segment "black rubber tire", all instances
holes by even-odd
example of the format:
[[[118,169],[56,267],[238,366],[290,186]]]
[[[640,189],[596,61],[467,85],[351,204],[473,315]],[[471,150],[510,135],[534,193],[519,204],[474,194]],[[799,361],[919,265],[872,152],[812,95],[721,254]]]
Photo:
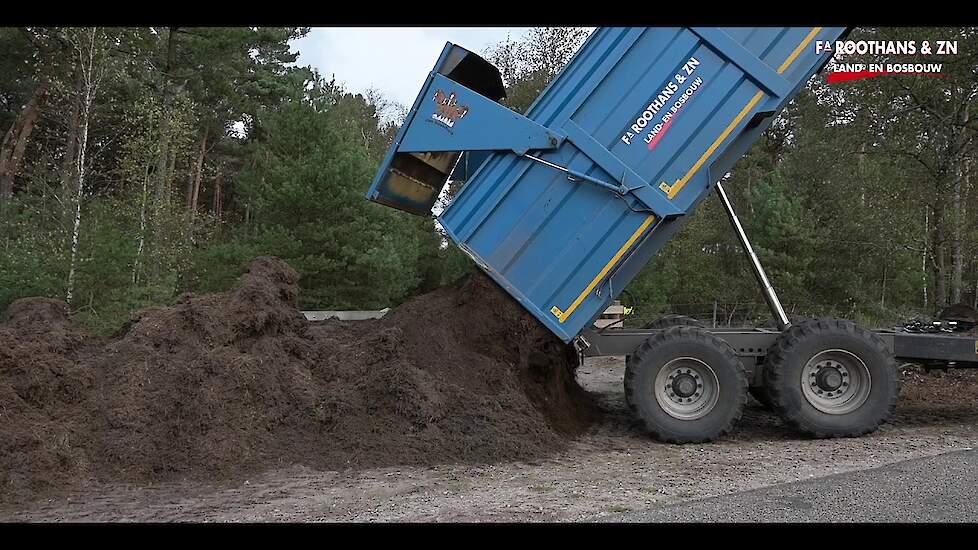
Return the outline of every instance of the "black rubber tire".
[[[895,359],[883,340],[873,333],[848,320],[836,319],[818,319],[791,326],[781,334],[769,351],[763,369],[764,383],[775,411],[792,428],[815,438],[844,437],[860,436],[874,431],[891,416],[900,391],[900,375]],[[850,413],[834,415],[819,411],[805,398],[801,385],[803,367],[814,355],[828,349],[841,349],[852,353],[865,363],[870,375],[870,391],[863,405]]]
[[[648,330],[653,329],[657,330],[670,328],[676,326],[691,326],[705,329],[705,325],[700,321],[694,318],[686,316],[670,314],[650,321],[643,326],[643,329]],[[631,355],[627,355],[625,360],[627,365],[631,358]]]
[[[731,346],[705,330],[694,327],[680,326],[665,330],[652,336],[639,347],[626,367],[624,381],[625,391],[630,409],[642,421],[650,435],[659,440],[670,443],[700,443],[714,440],[730,432],[741,417],[747,400],[748,379],[745,369]],[[653,393],[653,385],[656,375],[670,361],[679,357],[692,357],[708,364],[716,374],[718,385],[717,403],[711,411],[701,418],[693,420],[683,420],[672,417],[661,408]]]
[[[691,317],[680,315],[667,315],[660,318],[652,320],[645,325],[642,329],[666,329],[675,326],[691,326],[701,328],[705,328],[705,325],[700,321]]]

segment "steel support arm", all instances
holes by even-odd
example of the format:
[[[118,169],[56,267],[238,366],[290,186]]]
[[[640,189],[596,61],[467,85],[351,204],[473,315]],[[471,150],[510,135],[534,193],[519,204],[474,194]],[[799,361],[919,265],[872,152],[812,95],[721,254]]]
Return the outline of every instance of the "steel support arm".
[[[790,323],[778,297],[764,270],[762,265],[751,244],[729,200],[721,183],[717,181],[716,188],[717,194],[741,244],[750,261],[755,277],[760,285],[766,301],[780,330],[784,330]]]

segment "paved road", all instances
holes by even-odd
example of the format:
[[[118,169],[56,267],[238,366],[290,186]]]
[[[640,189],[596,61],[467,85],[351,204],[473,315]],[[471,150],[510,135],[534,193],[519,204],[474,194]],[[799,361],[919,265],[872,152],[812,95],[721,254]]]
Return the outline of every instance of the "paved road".
[[[833,475],[659,508],[632,512],[602,519],[606,521],[649,522],[965,522],[978,522],[978,449],[946,453],[933,457],[910,460],[872,469]]]

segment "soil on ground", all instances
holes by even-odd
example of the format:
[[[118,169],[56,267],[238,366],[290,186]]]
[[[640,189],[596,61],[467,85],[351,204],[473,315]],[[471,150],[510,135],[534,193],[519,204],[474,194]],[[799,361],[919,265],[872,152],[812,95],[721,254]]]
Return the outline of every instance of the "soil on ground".
[[[333,470],[419,464],[483,463],[539,457],[561,451],[588,427],[595,412],[589,396],[573,379],[576,355],[482,272],[397,307],[380,320],[361,323],[327,322],[313,326],[296,307],[299,274],[279,259],[265,256],[251,261],[235,288],[225,293],[181,297],[174,306],[142,309],[111,340],[97,341],[71,325],[64,302],[32,297],[12,303],[0,323],[0,503],[28,500],[93,483],[239,479],[250,473],[291,465]]]
[[[543,458],[475,464],[455,463],[330,470],[296,466],[268,470],[240,480],[176,481],[157,483],[100,483],[59,496],[21,505],[0,505],[0,521],[224,521],[591,521],[605,518],[620,519],[623,513],[900,462],[978,446],[978,372],[908,370],[895,414],[878,431],[859,438],[808,439],[787,428],[776,415],[751,400],[734,432],[716,442],[673,446],[652,440],[629,414],[622,390],[624,362],[622,357],[588,358],[576,374],[577,380],[596,400],[602,415],[565,449]],[[812,521],[818,521],[819,509],[812,509]],[[950,381],[956,390],[946,391]]]

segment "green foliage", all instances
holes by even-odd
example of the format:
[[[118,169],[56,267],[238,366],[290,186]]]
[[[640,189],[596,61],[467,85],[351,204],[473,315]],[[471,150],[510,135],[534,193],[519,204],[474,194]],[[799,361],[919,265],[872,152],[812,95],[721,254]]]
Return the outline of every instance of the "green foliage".
[[[301,95],[309,69],[292,65],[296,58],[288,43],[307,31],[292,27],[238,28],[117,28],[106,29],[66,28],[3,29],[0,34],[9,80],[0,85],[0,117],[5,129],[16,120],[21,104],[41,83],[48,82],[51,96],[31,139],[20,180],[0,216],[0,256],[0,309],[20,296],[41,295],[64,298],[69,267],[76,268],[73,312],[103,332],[125,319],[130,309],[168,302],[180,292],[193,288],[197,280],[195,260],[223,232],[222,213],[203,210],[191,216],[189,194],[204,131],[211,130],[201,171],[204,187],[210,182],[213,195],[219,182],[232,200],[233,167],[243,155],[236,136],[228,130],[238,121],[253,129],[257,112]],[[79,175],[75,165],[85,136],[85,179],[80,191],[81,198],[78,254],[73,258],[70,252]],[[92,74],[101,76],[87,125],[82,126],[79,116],[87,80]],[[99,52],[91,67],[83,66],[87,45]],[[224,182],[206,181],[227,166]]]
[[[487,49],[485,58],[499,69],[506,85],[507,97],[502,102],[517,112],[525,112],[545,88],[568,62],[590,33],[585,28],[565,27],[541,27],[531,29],[527,36],[516,39],[509,37],[504,41]]]
[[[361,97],[341,93],[333,83],[319,83],[310,101],[292,101],[263,116],[263,140],[252,147],[249,161],[238,179],[239,191],[250,212],[251,224],[230,248],[218,248],[217,256],[241,258],[240,252],[274,254],[286,260],[302,274],[302,304],[308,308],[333,309],[382,308],[397,303],[423,285],[428,262],[421,261],[424,247],[437,248],[437,239],[430,222],[370,203],[363,198],[376,171],[379,158],[386,149],[376,123],[376,113]]]
[[[66,264],[63,245],[64,231],[45,218],[37,200],[16,202],[6,210],[7,217],[0,221],[0,293],[0,304],[4,307],[15,299],[30,296],[60,296],[64,294],[65,268]]]
[[[474,268],[472,261],[441,234],[432,219],[410,215],[369,202],[363,197],[398,128],[383,114],[400,109],[375,92],[353,94],[298,63],[289,43],[308,31],[298,27],[185,28],[177,27],[86,29],[29,27],[0,29],[0,133],[12,128],[24,103],[45,82],[52,92],[28,144],[17,184],[0,212],[0,309],[23,295],[65,296],[78,176],[80,74],[73,39],[98,35],[99,69],[106,74],[92,107],[82,200],[73,312],[101,333],[112,333],[133,309],[172,302],[180,293],[227,290],[250,258],[267,253],[282,257],[302,273],[301,307],[312,309],[370,309],[386,307],[452,282]],[[944,59],[946,78],[896,76],[829,86],[816,77],[724,179],[724,184],[782,300],[793,314],[847,316],[869,324],[890,323],[916,313],[932,313],[956,297],[972,303],[978,278],[978,187],[973,182],[975,143],[974,102],[978,94],[978,31],[971,28],[942,29],[940,38],[958,38],[961,55]],[[666,313],[690,314],[722,324],[760,321],[769,316],[747,262],[716,199],[709,196],[679,232],[625,290],[622,300],[636,307],[633,325]],[[490,47],[485,56],[500,68],[507,87],[507,106],[524,112],[566,64],[589,33],[585,29],[547,27]],[[853,39],[934,38],[932,29],[857,29]]]

